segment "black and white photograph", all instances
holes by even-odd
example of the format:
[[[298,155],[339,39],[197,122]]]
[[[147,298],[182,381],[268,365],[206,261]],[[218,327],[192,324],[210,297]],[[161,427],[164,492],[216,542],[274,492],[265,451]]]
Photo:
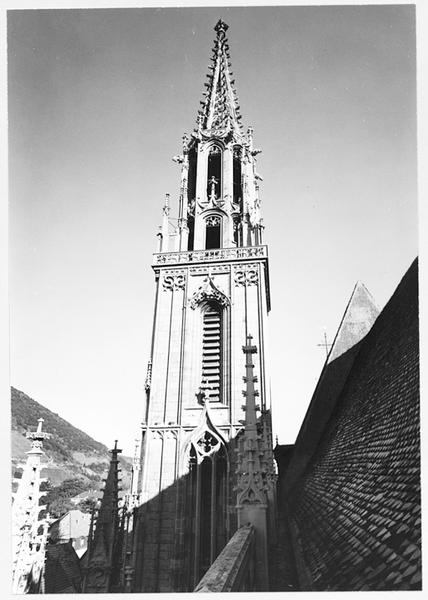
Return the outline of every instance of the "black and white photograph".
[[[421,4],[343,4],[103,6],[8,7],[5,22],[7,72],[8,284],[9,370],[4,427],[10,442],[6,528],[10,528],[10,564],[2,573],[7,594],[83,594],[267,592],[422,592],[419,315],[418,120],[418,27]]]

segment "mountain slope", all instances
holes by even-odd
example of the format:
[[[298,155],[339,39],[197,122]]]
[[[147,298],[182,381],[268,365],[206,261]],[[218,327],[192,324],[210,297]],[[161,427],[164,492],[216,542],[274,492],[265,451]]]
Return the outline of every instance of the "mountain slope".
[[[43,442],[45,468],[42,475],[48,478],[53,487],[68,479],[78,478],[83,480],[88,489],[100,488],[102,480],[107,472],[110,458],[110,454],[107,447],[91,438],[91,437],[22,392],[12,387],[11,392],[12,442],[12,465],[14,473],[19,464],[26,460],[26,453],[30,447],[30,442],[24,437],[27,431],[36,429],[39,417],[44,419],[43,430],[51,434],[51,438]],[[130,459],[120,455],[122,487],[126,491],[130,476]]]

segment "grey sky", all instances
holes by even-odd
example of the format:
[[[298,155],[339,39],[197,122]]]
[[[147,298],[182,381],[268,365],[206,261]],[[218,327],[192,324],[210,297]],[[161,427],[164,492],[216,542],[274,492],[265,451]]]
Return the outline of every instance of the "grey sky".
[[[164,193],[170,191],[173,210],[178,197],[179,171],[170,158],[179,152],[183,133],[193,129],[214,39],[213,27],[220,16],[228,23],[231,57],[244,125],[254,125],[256,146],[263,149],[257,168],[264,179],[260,192],[271,262],[270,346],[274,427],[283,443],[293,442],[325,358],[320,343],[325,325],[332,339],[356,280],[362,280],[382,308],[417,253],[415,64],[414,7],[402,6],[290,7],[14,11],[9,13],[9,99],[11,330],[11,383],[107,445],[117,438],[128,453],[139,429],[145,372],[151,332],[154,286],[150,264]]]

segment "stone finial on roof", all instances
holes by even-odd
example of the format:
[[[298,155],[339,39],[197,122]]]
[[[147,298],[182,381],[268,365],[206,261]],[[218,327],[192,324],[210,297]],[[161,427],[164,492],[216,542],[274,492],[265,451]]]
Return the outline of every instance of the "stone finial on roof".
[[[44,419],[39,417],[38,422],[37,431],[30,431],[26,432],[26,439],[32,440],[31,445],[31,449],[28,453],[39,453],[37,452],[43,453],[41,449],[43,445],[43,440],[50,438],[50,434],[46,432],[42,431],[42,427]]]

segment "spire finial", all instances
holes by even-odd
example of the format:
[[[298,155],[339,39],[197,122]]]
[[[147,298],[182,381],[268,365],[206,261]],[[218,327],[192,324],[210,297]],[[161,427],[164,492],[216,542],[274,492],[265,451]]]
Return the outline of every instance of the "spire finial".
[[[26,432],[26,438],[33,441],[31,443],[33,448],[28,452],[32,453],[36,452],[37,453],[43,453],[41,449],[43,445],[43,440],[50,438],[50,434],[44,431],[42,431],[42,427],[44,420],[43,418],[39,418],[38,421],[37,431],[30,431]]]
[[[217,33],[217,38],[224,37],[226,33],[226,32],[229,27],[221,18],[217,23],[214,28]]]

